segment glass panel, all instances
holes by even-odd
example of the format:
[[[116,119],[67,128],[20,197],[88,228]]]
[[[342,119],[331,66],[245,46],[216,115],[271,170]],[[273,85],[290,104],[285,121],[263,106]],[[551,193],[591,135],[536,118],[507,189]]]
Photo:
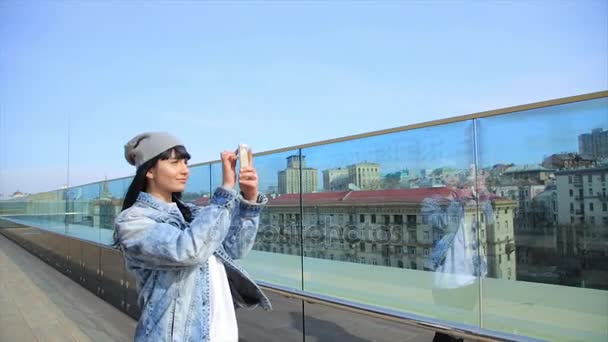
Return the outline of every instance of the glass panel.
[[[479,325],[478,279],[471,266],[475,255],[463,244],[476,242],[473,232],[476,207],[470,193],[474,156],[472,121],[418,129],[303,149],[301,162],[306,163],[308,182],[317,186],[303,185],[303,202],[304,250],[303,273],[304,290],[369,305],[465,324],[474,328]],[[433,255],[461,256],[463,261],[445,263],[425,271]],[[452,238],[461,230],[460,242],[451,247]],[[432,248],[441,240],[446,248],[436,251]],[[284,195],[279,195],[275,203],[279,206]],[[289,215],[285,210],[274,215]]]
[[[265,193],[270,202],[262,212],[260,219],[260,225],[253,250],[241,262],[255,279],[290,288],[302,289],[301,246],[301,234],[299,218],[300,214],[300,206],[299,195],[295,193],[284,196],[282,202],[278,203],[278,189],[285,186],[285,180],[284,175],[289,164],[291,156],[298,155],[297,151],[293,150],[284,152],[254,157],[254,166],[258,174],[260,192]],[[288,205],[286,197],[290,197]],[[298,177],[294,174],[288,177]]]
[[[606,178],[608,174],[608,99],[605,98],[485,118],[477,120],[479,163],[487,177],[481,181],[494,195],[492,202],[495,218],[487,220],[480,232],[481,241],[488,249],[488,278],[483,279],[483,328],[551,340],[604,340],[608,334],[608,212],[606,206]]]
[[[190,168],[190,174],[187,185],[182,197],[183,201],[199,205],[205,205],[209,199],[211,194],[210,185],[211,173],[210,164],[198,165]]]
[[[64,190],[58,190],[30,195],[23,198],[22,206],[18,210],[22,210],[22,214],[15,213],[4,217],[6,219],[16,223],[61,233],[65,233],[65,228],[66,196],[67,192]]]
[[[211,192],[215,191],[217,187],[222,185],[222,172],[221,165],[218,161],[214,163],[210,164],[211,182]]]
[[[99,243],[100,239],[100,227],[111,227],[113,223],[109,222],[111,215],[108,215],[106,203],[111,197],[108,187],[107,181],[101,183],[97,183],[74,187],[68,190],[68,211],[66,218],[69,224],[66,233],[77,238],[92,241]]]

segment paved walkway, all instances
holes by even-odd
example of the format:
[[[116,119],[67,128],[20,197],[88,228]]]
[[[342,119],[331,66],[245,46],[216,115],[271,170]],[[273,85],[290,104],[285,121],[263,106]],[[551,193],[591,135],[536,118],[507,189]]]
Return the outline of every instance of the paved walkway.
[[[0,341],[63,341],[132,341],[136,323],[133,319],[99,298],[9,240],[0,234]]]

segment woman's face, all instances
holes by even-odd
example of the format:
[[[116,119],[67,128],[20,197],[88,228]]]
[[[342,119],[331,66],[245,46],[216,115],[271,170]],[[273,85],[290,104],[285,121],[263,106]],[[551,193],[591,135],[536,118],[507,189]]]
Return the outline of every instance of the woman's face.
[[[189,170],[186,159],[177,159],[173,156],[166,160],[158,160],[155,166],[150,169],[146,174],[149,183],[151,182],[155,188],[161,191],[173,193],[174,192],[183,192],[185,188],[189,175]]]

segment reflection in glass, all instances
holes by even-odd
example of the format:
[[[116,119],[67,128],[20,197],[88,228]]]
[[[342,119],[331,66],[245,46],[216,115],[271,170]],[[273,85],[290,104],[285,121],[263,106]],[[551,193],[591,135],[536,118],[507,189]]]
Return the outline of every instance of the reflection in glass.
[[[552,340],[605,340],[608,317],[608,203],[606,199],[606,178],[608,174],[608,99],[604,98],[478,119],[477,126],[479,165],[489,175],[484,184],[495,196],[515,203],[508,220],[504,216],[511,208],[497,209],[494,231],[497,237],[495,244],[489,244],[488,254],[495,257],[494,268],[483,281],[483,306],[484,328],[492,329]]]
[[[479,251],[473,249],[477,244],[476,221],[477,205],[471,189],[475,176],[472,120],[452,124],[394,133],[302,149],[302,157],[306,156],[307,167],[315,170],[320,181],[316,190],[302,194],[303,214],[304,290],[382,307],[475,326],[479,324],[479,287],[478,283]],[[458,228],[466,225],[466,240],[457,249],[458,257],[467,256],[467,261],[459,260],[454,269],[433,268],[425,271],[425,264],[433,256],[436,242],[456,235]],[[300,220],[299,213],[289,211],[292,200],[289,194],[280,194],[273,203],[279,220]],[[450,201],[460,201],[459,216],[449,216]],[[434,201],[436,212],[425,211],[424,205]],[[433,225],[434,217],[443,217],[446,225]]]
[[[242,262],[256,279],[291,288],[302,289],[300,209],[299,193],[280,195],[279,190],[286,169],[294,168],[294,157],[299,155],[297,151],[287,151],[268,155],[254,157],[254,165],[258,174],[260,191],[268,197],[269,201],[261,215],[259,228],[253,250]],[[285,197],[289,197],[289,205],[283,205]]]
[[[204,165],[199,165],[190,167],[190,173],[186,188],[182,195],[182,200],[185,202],[201,205],[206,205],[211,195],[210,185],[211,177],[210,172],[210,167],[209,163]]]

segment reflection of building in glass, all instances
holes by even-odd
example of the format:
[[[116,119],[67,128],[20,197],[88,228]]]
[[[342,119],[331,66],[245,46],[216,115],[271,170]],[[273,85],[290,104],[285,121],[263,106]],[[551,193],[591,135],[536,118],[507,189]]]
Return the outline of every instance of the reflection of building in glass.
[[[300,168],[302,172],[302,192],[305,193],[317,192],[318,188],[318,182],[317,169],[306,167],[305,156],[294,155],[287,157],[287,169],[278,172],[278,177],[279,193],[281,194],[300,193]]]
[[[337,191],[344,190],[348,189],[349,177],[349,169],[337,168],[339,169],[330,169],[322,171],[323,175],[323,191]]]
[[[608,238],[608,204],[606,198],[606,179],[608,168],[573,169],[565,171],[557,171],[555,185],[547,186],[546,190],[536,196],[532,203],[538,212],[531,229],[525,231],[516,225],[518,265],[518,279],[582,287],[608,288],[608,265],[604,262],[608,256],[608,247],[600,243]]]
[[[356,188],[363,190],[374,190],[380,188],[380,165],[376,163],[359,163],[352,165],[348,166],[349,182],[355,185]]]
[[[608,193],[607,189],[608,167],[593,168],[562,171],[556,173],[558,213],[557,238],[557,254],[564,259],[561,263],[567,278],[580,282],[566,285],[583,286],[608,289],[608,265],[605,261],[608,256],[608,246],[604,243],[608,238]]]
[[[564,225],[579,224],[585,224],[589,226],[608,226],[608,204],[606,180],[608,173],[608,167],[603,167],[599,168],[593,168],[564,171],[560,171],[556,173],[557,179],[558,223]]]
[[[512,185],[541,184],[548,184],[552,179],[554,170],[548,169],[539,165],[518,165],[510,167],[503,172],[500,181],[501,185],[507,184]]]
[[[548,169],[566,169],[584,167],[590,167],[594,161],[590,159],[586,159],[575,153],[561,153],[559,154],[554,154],[550,156],[545,158],[542,165]]]
[[[601,128],[597,128],[592,130],[592,132],[579,135],[578,139],[579,145],[579,153],[584,157],[593,159],[597,159],[604,158],[608,157],[608,130],[606,131]]]
[[[256,241],[256,249],[275,253],[298,254],[301,236],[299,229],[301,220],[304,230],[304,252],[306,256],[326,259],[414,269],[421,269],[433,246],[432,228],[428,218],[422,214],[421,205],[424,199],[433,196],[449,197],[453,190],[445,188],[331,192],[302,195],[304,215],[300,220],[300,198],[298,194],[281,195],[270,200],[263,214],[259,237]],[[479,235],[482,241],[481,249],[487,251],[489,276],[515,280],[516,270],[516,259],[514,253],[513,215],[516,205],[513,201],[496,198],[492,200],[496,225],[487,224],[488,220],[481,215],[481,229]],[[477,209],[475,205],[465,208],[465,225],[473,225],[477,220]]]
[[[107,180],[103,182],[100,195],[98,199],[90,201],[89,208],[89,212],[92,217],[92,222],[89,222],[92,226],[97,227],[110,229],[114,229],[114,221],[116,217],[121,210],[122,206],[122,199],[117,198],[113,198],[112,194],[109,190]]]
[[[351,165],[344,169],[342,168],[323,170],[323,190],[328,191],[353,190],[375,190],[380,188],[380,164],[374,163],[359,163]]]

